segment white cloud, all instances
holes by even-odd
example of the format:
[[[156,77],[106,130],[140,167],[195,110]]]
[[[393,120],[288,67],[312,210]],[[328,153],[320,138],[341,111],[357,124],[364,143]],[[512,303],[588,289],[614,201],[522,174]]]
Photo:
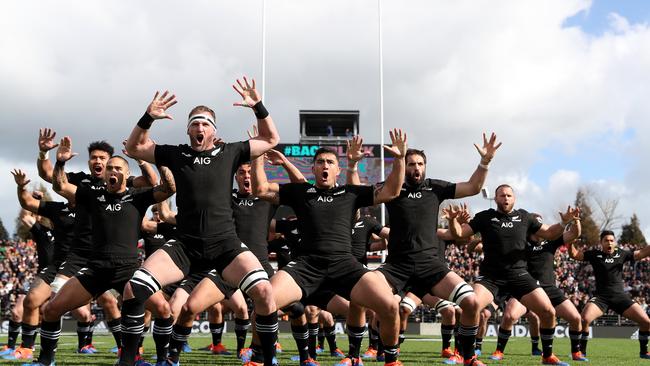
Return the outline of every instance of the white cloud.
[[[599,171],[601,179],[626,187],[620,206],[637,212],[644,226],[650,222],[650,189],[645,183],[650,177],[643,157],[650,156],[650,128],[645,123],[650,115],[650,103],[646,102],[650,80],[650,30],[646,24],[631,24],[619,14],[611,14],[609,29],[599,36],[587,34],[577,27],[562,27],[567,18],[589,10],[590,0],[529,1],[464,1],[383,2],[383,15],[386,127],[403,126],[409,134],[410,145],[428,150],[430,175],[451,180],[467,180],[479,159],[471,143],[478,142],[482,131],[496,131],[504,143],[491,167],[488,184],[492,187],[507,180],[518,188],[521,201],[551,212],[568,196],[561,187],[584,179],[584,171],[558,172],[546,182],[535,182],[529,178],[544,148],[571,153],[578,143],[605,132],[635,131],[635,136],[621,153],[629,157],[629,167],[584,167],[588,172]],[[0,92],[3,140],[0,152],[4,167],[34,165],[36,129],[47,124],[72,137],[78,152],[92,139],[105,138],[117,145],[129,132],[156,89],[169,88],[179,95],[179,104],[171,111],[177,120],[156,124],[151,133],[160,142],[185,142],[183,118],[190,108],[199,103],[214,106],[219,117],[219,131],[227,140],[242,139],[252,118],[250,112],[230,106],[236,98],[229,84],[243,72],[260,77],[261,0],[250,3],[198,1],[93,2],[63,1],[54,3],[9,2],[0,14],[0,73],[4,88]],[[304,2],[267,0],[267,105],[279,126],[284,143],[297,141],[297,110],[303,108],[360,109],[362,122],[361,131],[367,142],[379,142],[377,26],[376,1],[320,1]],[[2,220],[11,220],[12,186],[2,185]],[[607,170],[627,169],[625,181],[616,182],[609,178]]]

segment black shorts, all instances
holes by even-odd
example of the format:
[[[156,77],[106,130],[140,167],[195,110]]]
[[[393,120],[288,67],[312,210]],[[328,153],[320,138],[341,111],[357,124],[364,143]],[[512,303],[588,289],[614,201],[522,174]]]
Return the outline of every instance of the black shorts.
[[[168,297],[171,297],[177,289],[181,289],[190,295],[194,289],[202,280],[206,278],[210,279],[225,296],[227,298],[229,298],[239,289],[229,284],[218,274],[216,270],[205,270],[200,272],[192,273],[182,280],[173,284],[164,287],[162,290]]]
[[[282,270],[288,273],[300,287],[303,293],[303,298],[307,298],[321,288],[325,284],[331,288],[333,292],[349,300],[352,289],[364,274],[370,271],[365,266],[360,263],[351,255],[332,258],[324,258],[321,256],[301,256],[288,263]]]
[[[140,268],[140,264],[138,260],[128,259],[130,260],[123,260],[116,259],[112,260],[93,261],[86,267],[80,269],[75,276],[84,288],[94,297],[96,297],[111,289],[115,290],[120,294],[123,292],[125,284],[131,279],[135,271]]]
[[[532,277],[526,270],[517,270],[513,271],[505,271],[498,276],[484,275],[477,277],[477,283],[483,286],[492,293],[493,297],[497,299],[500,293],[508,293],[518,300],[540,287],[539,282]]]
[[[564,292],[554,285],[541,285],[542,289],[545,291],[551,302],[554,308],[555,307],[556,307],[563,303],[567,299],[564,293]]]
[[[44,282],[48,285],[51,285],[59,271],[59,268],[63,262],[58,262],[54,263],[51,263],[47,266],[40,270],[37,274],[38,277]]]
[[[597,294],[587,302],[592,303],[599,307],[603,313],[606,313],[608,309],[612,310],[620,315],[621,315],[629,308],[635,303],[629,295],[624,293],[612,295],[599,295]]]
[[[58,268],[57,274],[70,278],[76,275],[78,271],[89,263],[89,259],[84,256],[72,253],[68,253],[65,261],[61,262]]]
[[[219,274],[240,254],[249,250],[236,236],[220,240],[211,245],[212,250],[208,252],[204,251],[198,251],[192,244],[192,240],[170,240],[161,247],[171,258],[179,269],[182,270],[185,276],[191,273],[196,273],[208,270],[216,269]]]
[[[321,309],[326,310],[328,305],[332,298],[337,295],[335,291],[330,284],[324,284],[313,293],[306,297],[301,300],[301,303],[306,306],[315,306]]]
[[[416,296],[421,299],[427,294],[436,295],[431,292],[432,288],[444,278],[450,271],[447,265],[443,262],[436,258],[432,257],[422,261],[403,261],[387,262],[381,265],[377,270],[382,273],[390,285],[392,286],[395,293],[400,293],[407,289]]]

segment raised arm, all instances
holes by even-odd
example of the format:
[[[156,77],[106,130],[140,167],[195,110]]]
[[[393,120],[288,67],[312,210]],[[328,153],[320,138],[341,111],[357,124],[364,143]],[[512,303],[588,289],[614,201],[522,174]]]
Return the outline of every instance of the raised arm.
[[[646,246],[639,250],[635,250],[633,253],[635,262],[636,261],[638,261],[649,256],[650,256],[650,245],[646,245]]]
[[[74,185],[68,182],[64,169],[64,164],[78,153],[72,153],[71,140],[67,135],[61,141],[58,147],[56,157],[57,161],[54,167],[53,176],[53,190],[57,193],[65,198],[72,204],[74,204],[77,187]]]
[[[571,241],[568,250],[569,248],[569,254],[570,258],[580,261],[584,261],[584,251],[583,249],[578,247],[577,245],[579,240],[573,240],[574,241]]]
[[[242,97],[242,101],[233,103],[234,106],[239,106],[249,108],[253,110],[257,119],[257,127],[260,133],[249,140],[250,145],[251,161],[273,148],[279,143],[280,139],[278,132],[271,117],[262,102],[262,98],[256,89],[254,78],[250,84],[248,80],[244,75],[243,82],[238,79],[236,81],[237,85],[232,86],[235,91]]]
[[[144,114],[133,129],[125,145],[126,150],[132,158],[142,160],[151,163],[155,163],[155,143],[149,137],[149,129],[155,120],[162,119],[173,119],[172,116],[166,113],[167,109],[177,103],[175,95],[169,95],[169,91],[165,91],[161,96],[157,91],[152,101]]]
[[[139,167],[141,172],[141,176],[137,176],[133,181],[133,187],[135,188],[152,187],[156,185],[158,181],[158,176],[153,166],[145,161],[138,159],[134,159],[137,163]],[[123,144],[125,148],[122,149],[122,153],[129,158],[133,159],[126,149],[127,140],[123,140]]]
[[[270,149],[265,155],[269,163],[270,164],[276,166],[282,166],[286,171],[292,183],[302,183],[307,182],[307,180],[297,167],[288,160],[285,155],[278,151],[274,149]]]
[[[48,128],[41,128],[39,131],[38,143],[39,151],[39,155],[37,161],[37,167],[39,176],[44,180],[50,183],[52,182],[53,167],[48,154],[50,150],[58,146],[55,142],[56,131]]]
[[[176,217],[176,213],[172,211],[169,205],[169,201],[165,200],[158,203],[158,211],[161,219],[165,222],[170,224],[175,225],[177,224]]]
[[[175,193],[176,191],[175,181],[171,172],[167,167],[161,166],[160,168],[161,178],[161,183],[153,188],[154,199],[156,202],[160,202],[164,201]]]
[[[394,156],[392,170],[383,185],[375,187],[375,191],[374,204],[378,204],[390,201],[399,195],[404,181],[405,171],[405,159],[404,159],[407,149],[407,135],[400,129],[395,129],[390,132],[390,137],[392,142],[392,146],[384,146],[385,150]]]
[[[22,208],[29,211],[33,213],[37,213],[40,203],[40,201],[34,198],[27,189],[27,185],[31,182],[26,176],[26,175],[21,169],[15,169],[11,172],[17,186],[17,193],[19,202]]]
[[[577,215],[579,218],[579,209],[576,214],[576,209],[569,207],[565,213],[560,212],[561,222],[557,223],[553,225],[542,224],[541,228],[534,234],[546,240],[554,240],[558,238],[563,235],[564,229],[568,224],[574,220],[574,216]]]
[[[279,192],[279,185],[276,183],[272,183],[268,182],[266,174],[264,170],[264,164],[263,157],[257,157],[251,161],[251,175],[252,187],[251,187],[253,195],[277,205],[280,203]]]
[[[569,243],[580,237],[581,233],[581,227],[580,212],[579,207],[575,209],[571,224],[569,222],[570,228],[563,233],[563,239],[564,243]]]
[[[463,222],[467,214],[466,207],[460,206],[461,207],[450,206],[443,209],[443,216],[448,220],[449,224],[449,231],[455,240],[458,239],[468,238],[474,235],[474,231],[467,223]]]
[[[346,174],[346,183],[354,185],[361,185],[361,181],[358,172],[358,162],[364,158],[364,153],[362,147],[363,140],[362,137],[357,135],[350,140],[346,141],[347,148],[346,152],[347,162],[348,164]]]
[[[475,144],[474,145],[481,157],[480,163],[468,181],[459,183],[456,184],[455,198],[460,198],[475,195],[479,193],[484,183],[487,176],[489,164],[502,143],[496,143],[496,136],[493,132],[488,141],[484,132],[483,137],[484,143],[482,148]]]
[[[141,230],[144,232],[152,234],[156,234],[157,232],[157,222],[145,216],[142,220],[141,226]]]

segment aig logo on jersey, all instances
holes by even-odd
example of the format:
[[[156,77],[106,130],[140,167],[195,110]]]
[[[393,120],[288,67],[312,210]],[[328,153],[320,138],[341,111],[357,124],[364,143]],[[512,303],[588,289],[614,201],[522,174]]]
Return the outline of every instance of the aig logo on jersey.
[[[502,222],[501,227],[502,228],[513,228],[514,226],[513,222]]]
[[[253,206],[253,201],[246,199],[244,200],[240,200],[238,204],[240,206]]]
[[[105,210],[106,211],[116,212],[121,211],[122,206],[121,205],[120,203],[115,203],[113,204],[107,204]]]
[[[407,197],[411,199],[418,199],[422,198],[422,193],[420,192],[410,192]]]
[[[333,202],[333,197],[331,196],[318,196],[317,201],[320,202],[326,202],[330,203]]]
[[[614,263],[614,258],[607,258],[603,261],[606,263]]]
[[[209,157],[204,157],[196,156],[193,163],[195,164],[202,165],[209,165],[211,162],[211,158]]]

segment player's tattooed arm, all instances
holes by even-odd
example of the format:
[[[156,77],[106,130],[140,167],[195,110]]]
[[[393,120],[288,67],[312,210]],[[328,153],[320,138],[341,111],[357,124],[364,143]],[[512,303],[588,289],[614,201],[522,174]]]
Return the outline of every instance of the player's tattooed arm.
[[[286,171],[289,177],[291,183],[303,183],[307,182],[307,180],[297,167],[289,161],[284,154],[274,149],[271,149],[264,154],[269,164],[276,166],[282,166]]]
[[[358,162],[364,158],[363,145],[362,146],[363,141],[362,137],[357,135],[350,140],[346,141],[347,148],[346,151],[347,163],[346,180],[347,184],[360,185],[361,181],[358,172]]]
[[[404,181],[405,171],[405,157],[407,149],[407,135],[400,129],[394,129],[389,132],[392,143],[391,146],[384,145],[384,149],[394,157],[392,170],[384,183],[375,187],[374,205],[387,202],[399,196]]]
[[[141,230],[144,232],[151,234],[156,234],[157,232],[157,222],[145,216],[142,221],[141,226]]]
[[[32,194],[28,191],[27,186],[31,181],[27,178],[26,173],[19,169],[15,169],[11,172],[17,186],[17,193],[19,202],[22,208],[29,211],[33,213],[37,213],[40,203],[40,201],[32,196]]]
[[[39,176],[44,180],[50,183],[52,182],[53,166],[49,158],[48,152],[59,145],[55,143],[56,132],[54,130],[47,128],[41,128],[39,131],[38,143],[39,151],[39,155],[37,161],[37,167]]]
[[[488,140],[484,132],[483,137],[483,146],[479,147],[476,143],[474,146],[480,155],[481,159],[479,165],[474,172],[468,181],[459,183],[456,184],[455,198],[460,198],[478,194],[483,186],[487,175],[489,164],[493,158],[497,150],[503,143],[496,143],[496,136],[493,132]]]
[[[272,183],[268,182],[266,174],[264,170],[264,158],[260,156],[251,161],[251,186],[253,195],[261,199],[263,199],[277,205],[280,203],[279,190],[279,185],[276,183]]]
[[[126,149],[127,140],[123,141],[124,148],[122,149],[122,153],[126,156],[136,161],[139,167],[141,172],[141,176],[138,176],[133,179],[133,187],[136,188],[152,187],[156,185],[158,181],[158,176],[153,166],[145,161],[139,159],[135,159],[130,155]]]
[[[69,183],[64,168],[65,163],[78,154],[72,152],[71,139],[67,136],[60,140],[56,156],[57,161],[54,167],[53,174],[53,190],[57,193],[65,198],[72,204],[74,204],[77,187],[74,185]]]
[[[161,182],[156,186],[153,189],[154,198],[156,202],[160,202],[165,200],[174,194],[176,191],[175,181],[172,172],[166,167],[162,166],[158,168],[160,168],[161,178]]]
[[[176,225],[177,224],[176,217],[176,212],[173,212],[170,207],[169,202],[168,200],[165,200],[158,203],[158,210],[161,220],[172,225]]]
[[[167,110],[177,103],[176,96],[166,91],[161,94],[157,91],[153,99],[148,106],[144,114],[133,129],[125,145],[126,151],[135,159],[143,160],[151,163],[155,163],[155,157],[154,153],[156,144],[149,138],[149,129],[155,120],[160,119],[174,119],[171,115],[167,114]]]

